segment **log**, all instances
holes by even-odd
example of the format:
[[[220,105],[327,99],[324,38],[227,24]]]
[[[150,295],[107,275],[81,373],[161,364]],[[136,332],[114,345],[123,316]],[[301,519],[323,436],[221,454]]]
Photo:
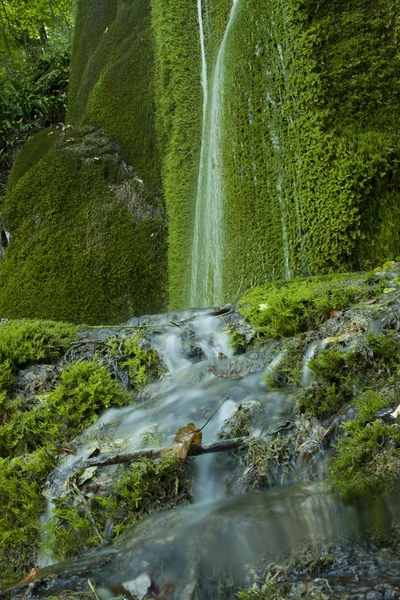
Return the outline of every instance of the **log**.
[[[166,455],[164,447],[159,449],[141,450],[137,452],[128,454],[108,454],[104,456],[98,456],[87,460],[79,465],[79,468],[87,468],[95,466],[105,466],[132,463],[142,458],[154,459]],[[222,440],[204,445],[191,445],[188,451],[188,455],[193,456],[229,450],[248,445],[255,438],[251,436],[236,438]],[[178,444],[175,445],[178,449]]]

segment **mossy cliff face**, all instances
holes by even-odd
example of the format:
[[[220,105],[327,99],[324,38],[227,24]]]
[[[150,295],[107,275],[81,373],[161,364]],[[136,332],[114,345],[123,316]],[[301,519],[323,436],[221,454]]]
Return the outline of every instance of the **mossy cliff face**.
[[[231,59],[227,65],[224,157],[227,231],[228,235],[225,274],[225,288],[230,294],[237,293],[238,282],[248,284],[268,278],[364,267],[398,253],[400,240],[391,223],[398,223],[399,146],[396,131],[399,112],[396,78],[400,61],[394,1],[381,0],[373,5],[363,0],[353,0],[348,3],[289,0],[260,4],[249,0],[244,1],[234,37],[231,41]]]
[[[397,100],[400,56],[397,37],[399,18],[394,0],[317,2],[313,0],[239,0],[235,20],[226,40],[227,45],[223,67],[224,92],[220,95],[220,162],[223,209],[222,298],[228,300],[249,287],[275,279],[359,269],[400,254],[399,149],[397,130],[400,114]],[[13,236],[1,272],[5,284],[0,293],[0,308],[13,315],[36,315],[94,322],[97,319],[121,319],[129,305],[135,311],[160,310],[165,305],[167,269],[170,307],[188,306],[196,199],[203,125],[202,53],[197,3],[191,0],[82,0],[77,3],[68,120],[76,129],[91,124],[118,144],[122,158],[153,193],[165,200],[169,222],[168,252],[163,241],[150,236],[140,251],[146,263],[139,276],[129,271],[131,279],[114,286],[114,278],[104,275],[110,269],[98,266],[81,270],[81,262],[77,262],[82,284],[75,275],[65,276],[63,262],[72,270],[71,260],[56,258],[40,302],[33,301],[33,274],[46,271],[50,245],[65,248],[71,241],[67,229],[60,231],[65,215],[44,229],[23,225],[24,203],[47,206],[45,196],[59,207],[72,205],[80,197],[81,218],[87,201],[84,187],[98,210],[105,206],[99,187],[87,185],[67,197],[58,187],[60,148],[44,135],[29,145],[14,167],[5,201],[5,225]],[[209,97],[216,61],[232,7],[231,0],[202,0],[201,11]],[[127,265],[132,248],[138,246],[131,235],[110,235],[109,249],[120,263]],[[101,165],[84,163],[86,183],[92,176],[97,183]],[[97,300],[81,300],[84,277]],[[69,311],[53,309],[53,290],[61,296],[57,303],[70,304]],[[132,297],[131,287],[141,299],[124,303],[116,298]],[[27,246],[37,230],[35,256]],[[128,227],[113,220],[107,231]],[[136,234],[149,220],[136,221]],[[75,154],[65,154],[69,161],[78,160]],[[12,308],[10,294],[15,293],[16,302]],[[70,163],[64,171],[74,172]]]
[[[153,55],[149,2],[131,0],[102,2],[86,1],[78,3],[69,94],[68,128],[63,131],[43,132],[30,141],[16,159],[8,184],[7,196],[1,206],[4,223],[13,240],[0,266],[2,285],[0,293],[0,315],[9,317],[26,316],[71,320],[75,322],[106,323],[121,321],[135,314],[161,311],[167,305],[166,219],[161,198],[161,169],[155,138]]]
[[[85,130],[46,131],[32,139],[17,159],[11,176],[10,189],[2,209],[12,240],[0,264],[2,285],[0,293],[0,315],[10,317],[24,316],[92,323],[109,323],[125,319],[135,313],[158,310],[166,302],[162,291],[165,287],[165,218],[159,202],[149,189],[122,158],[116,145],[92,127]],[[42,156],[43,146],[47,151]]]
[[[225,63],[222,128],[222,158],[225,237],[223,295],[227,300],[249,286],[271,279],[366,267],[399,253],[398,219],[399,149],[397,130],[399,107],[396,100],[399,63],[398,18],[393,0],[380,0],[373,5],[365,0],[353,0],[347,3],[294,0],[259,2],[238,0],[237,19],[230,31]],[[198,158],[198,125],[202,117],[200,74],[200,44],[195,3],[184,0],[172,9],[159,10],[157,0],[153,0],[156,47],[158,98],[163,130],[170,132],[170,144],[163,143],[163,180],[170,216],[170,264],[171,304],[176,307],[187,302],[187,272],[181,263],[191,245]],[[231,2],[202,2],[209,82],[213,74],[216,52],[226,25]],[[189,110],[173,103],[171,94],[159,76],[166,64],[174,84],[174,98],[192,98]],[[191,137],[191,153],[185,152],[181,141]],[[174,185],[174,177],[183,179],[186,187]],[[192,30],[191,36],[179,34],[179,30]],[[195,67],[198,80],[193,80]]]

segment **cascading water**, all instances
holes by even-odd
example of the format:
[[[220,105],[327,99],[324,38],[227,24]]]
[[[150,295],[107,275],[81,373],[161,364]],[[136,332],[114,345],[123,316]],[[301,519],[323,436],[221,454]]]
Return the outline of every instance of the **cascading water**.
[[[229,452],[188,458],[185,463],[193,475],[191,503],[148,516],[122,533],[115,541],[83,557],[53,566],[52,556],[39,555],[40,578],[31,597],[22,586],[4,598],[35,598],[64,597],[63,591],[79,590],[85,598],[89,581],[95,583],[96,597],[102,600],[121,597],[166,600],[207,600],[218,597],[230,600],[238,597],[235,592],[216,593],[221,580],[228,581],[233,590],[247,584],[250,573],[259,560],[276,564],[298,544],[337,543],[351,535],[356,538],[373,516],[375,508],[365,513],[333,497],[320,481],[326,477],[326,453],[321,442],[326,430],[310,421],[303,425],[294,415],[293,389],[269,391],[263,380],[264,374],[272,371],[286,355],[273,344],[258,348],[248,347],[244,354],[234,355],[225,329],[247,331],[241,316],[225,308],[216,313],[207,309],[133,319],[113,336],[123,335],[131,327],[145,327],[147,342],[158,352],[168,371],[159,381],[145,387],[137,396],[135,404],[109,410],[72,442],[76,453],[59,460],[46,489],[48,504],[42,523],[51,520],[54,503],[68,492],[69,481],[81,481],[87,503],[98,500],[98,490],[112,487],[120,473],[118,464],[85,468],[84,463],[95,453],[126,454],[146,450],[150,435],[153,449],[170,446],[178,429],[191,421],[199,427],[207,422],[203,432],[203,445],[230,438],[233,419],[247,411],[251,416],[253,443],[265,442],[276,456],[277,469],[270,462],[262,484],[258,485],[258,459],[247,464]],[[309,344],[303,363],[303,385],[310,384],[308,363],[318,348],[324,348],[329,339]],[[87,345],[108,340],[113,330],[95,327],[85,332]],[[374,584],[380,584],[384,565],[377,571],[369,570]],[[339,585],[354,585],[354,567],[349,560],[349,581],[342,580]],[[285,455],[284,446],[289,441],[297,450],[291,458]],[[101,534],[109,541],[112,534],[112,524],[108,523]],[[279,428],[293,422],[297,433],[287,432]],[[387,514],[396,509],[383,503],[379,508]],[[353,546],[346,546],[342,553],[348,555]],[[332,598],[322,594],[310,597]]]
[[[208,94],[207,70],[201,0],[197,1],[198,8],[202,65],[203,109],[203,123],[195,215],[193,241],[191,260],[191,283],[190,302],[192,306],[205,306],[222,302],[223,238],[223,204],[224,200],[223,193],[221,155],[221,133],[223,114],[223,94],[225,59],[227,41],[240,4],[240,0],[234,0],[225,32],[218,53],[212,77],[210,99]]]

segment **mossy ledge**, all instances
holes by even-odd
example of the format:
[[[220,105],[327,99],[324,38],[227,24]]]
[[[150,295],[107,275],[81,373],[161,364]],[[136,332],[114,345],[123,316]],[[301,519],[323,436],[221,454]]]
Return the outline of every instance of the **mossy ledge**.
[[[0,586],[4,586],[27,574],[34,563],[39,544],[39,515],[43,514],[45,503],[43,492],[45,481],[57,463],[57,456],[68,448],[73,439],[96,420],[102,412],[108,408],[129,404],[135,396],[132,392],[145,382],[150,382],[159,377],[160,361],[156,352],[143,346],[144,340],[141,329],[135,335],[118,338],[107,338],[105,343],[114,361],[113,348],[123,345],[123,358],[127,361],[120,366],[129,368],[131,383],[129,392],[120,386],[113,370],[106,367],[100,356],[88,361],[81,357],[72,363],[68,362],[71,352],[83,343],[73,343],[85,333],[71,324],[32,320],[0,322],[0,501],[2,509],[0,516],[0,554],[2,566]],[[141,463],[125,470],[115,486],[115,492],[104,500],[99,515],[100,524],[111,515],[116,525],[115,533],[153,510],[153,505],[181,502],[188,497],[189,491],[185,467],[172,455],[156,463]],[[57,543],[59,557],[69,556],[79,543],[80,551],[100,542],[93,539],[93,531],[78,499],[71,495],[58,503],[49,544]],[[37,379],[32,389],[21,387],[21,369],[32,369],[38,363],[52,372],[52,382],[42,383]],[[141,493],[144,489],[148,503],[141,502]],[[165,498],[161,501],[159,491],[164,491]]]
[[[400,379],[400,343],[399,330],[400,262],[389,261],[368,274],[343,274],[281,282],[249,291],[240,302],[242,310],[258,333],[260,344],[269,338],[285,338],[279,341],[283,357],[266,375],[265,380],[269,389],[287,389],[296,398],[295,419],[319,420],[326,432],[321,438],[326,447],[334,447],[330,462],[330,483],[345,500],[368,499],[398,491],[400,480],[399,455],[400,441],[400,426],[397,413]],[[312,376],[310,381],[302,381],[301,375],[305,368],[305,352],[306,348],[314,348],[306,363]]]
[[[117,145],[93,127],[47,131],[34,138],[18,155],[11,174],[11,186],[2,207],[2,214],[7,228],[11,233],[12,241],[0,264],[1,289],[0,294],[0,313],[2,317],[14,318],[23,317],[48,318],[88,324],[121,322],[134,314],[160,311],[166,303],[166,220],[161,201],[122,158]]]

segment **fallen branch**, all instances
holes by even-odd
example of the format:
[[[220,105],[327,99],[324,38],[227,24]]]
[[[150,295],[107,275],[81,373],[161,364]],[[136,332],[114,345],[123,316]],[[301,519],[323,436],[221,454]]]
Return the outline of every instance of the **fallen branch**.
[[[165,455],[165,448],[156,449],[142,450],[137,452],[128,454],[99,456],[88,460],[83,463],[79,464],[79,468],[87,468],[95,466],[103,466],[132,463],[142,458],[154,459]],[[254,439],[252,435],[247,437],[235,438],[219,441],[204,445],[191,445],[188,451],[188,455],[195,456],[210,453],[214,453],[234,449],[240,446],[246,446]]]

